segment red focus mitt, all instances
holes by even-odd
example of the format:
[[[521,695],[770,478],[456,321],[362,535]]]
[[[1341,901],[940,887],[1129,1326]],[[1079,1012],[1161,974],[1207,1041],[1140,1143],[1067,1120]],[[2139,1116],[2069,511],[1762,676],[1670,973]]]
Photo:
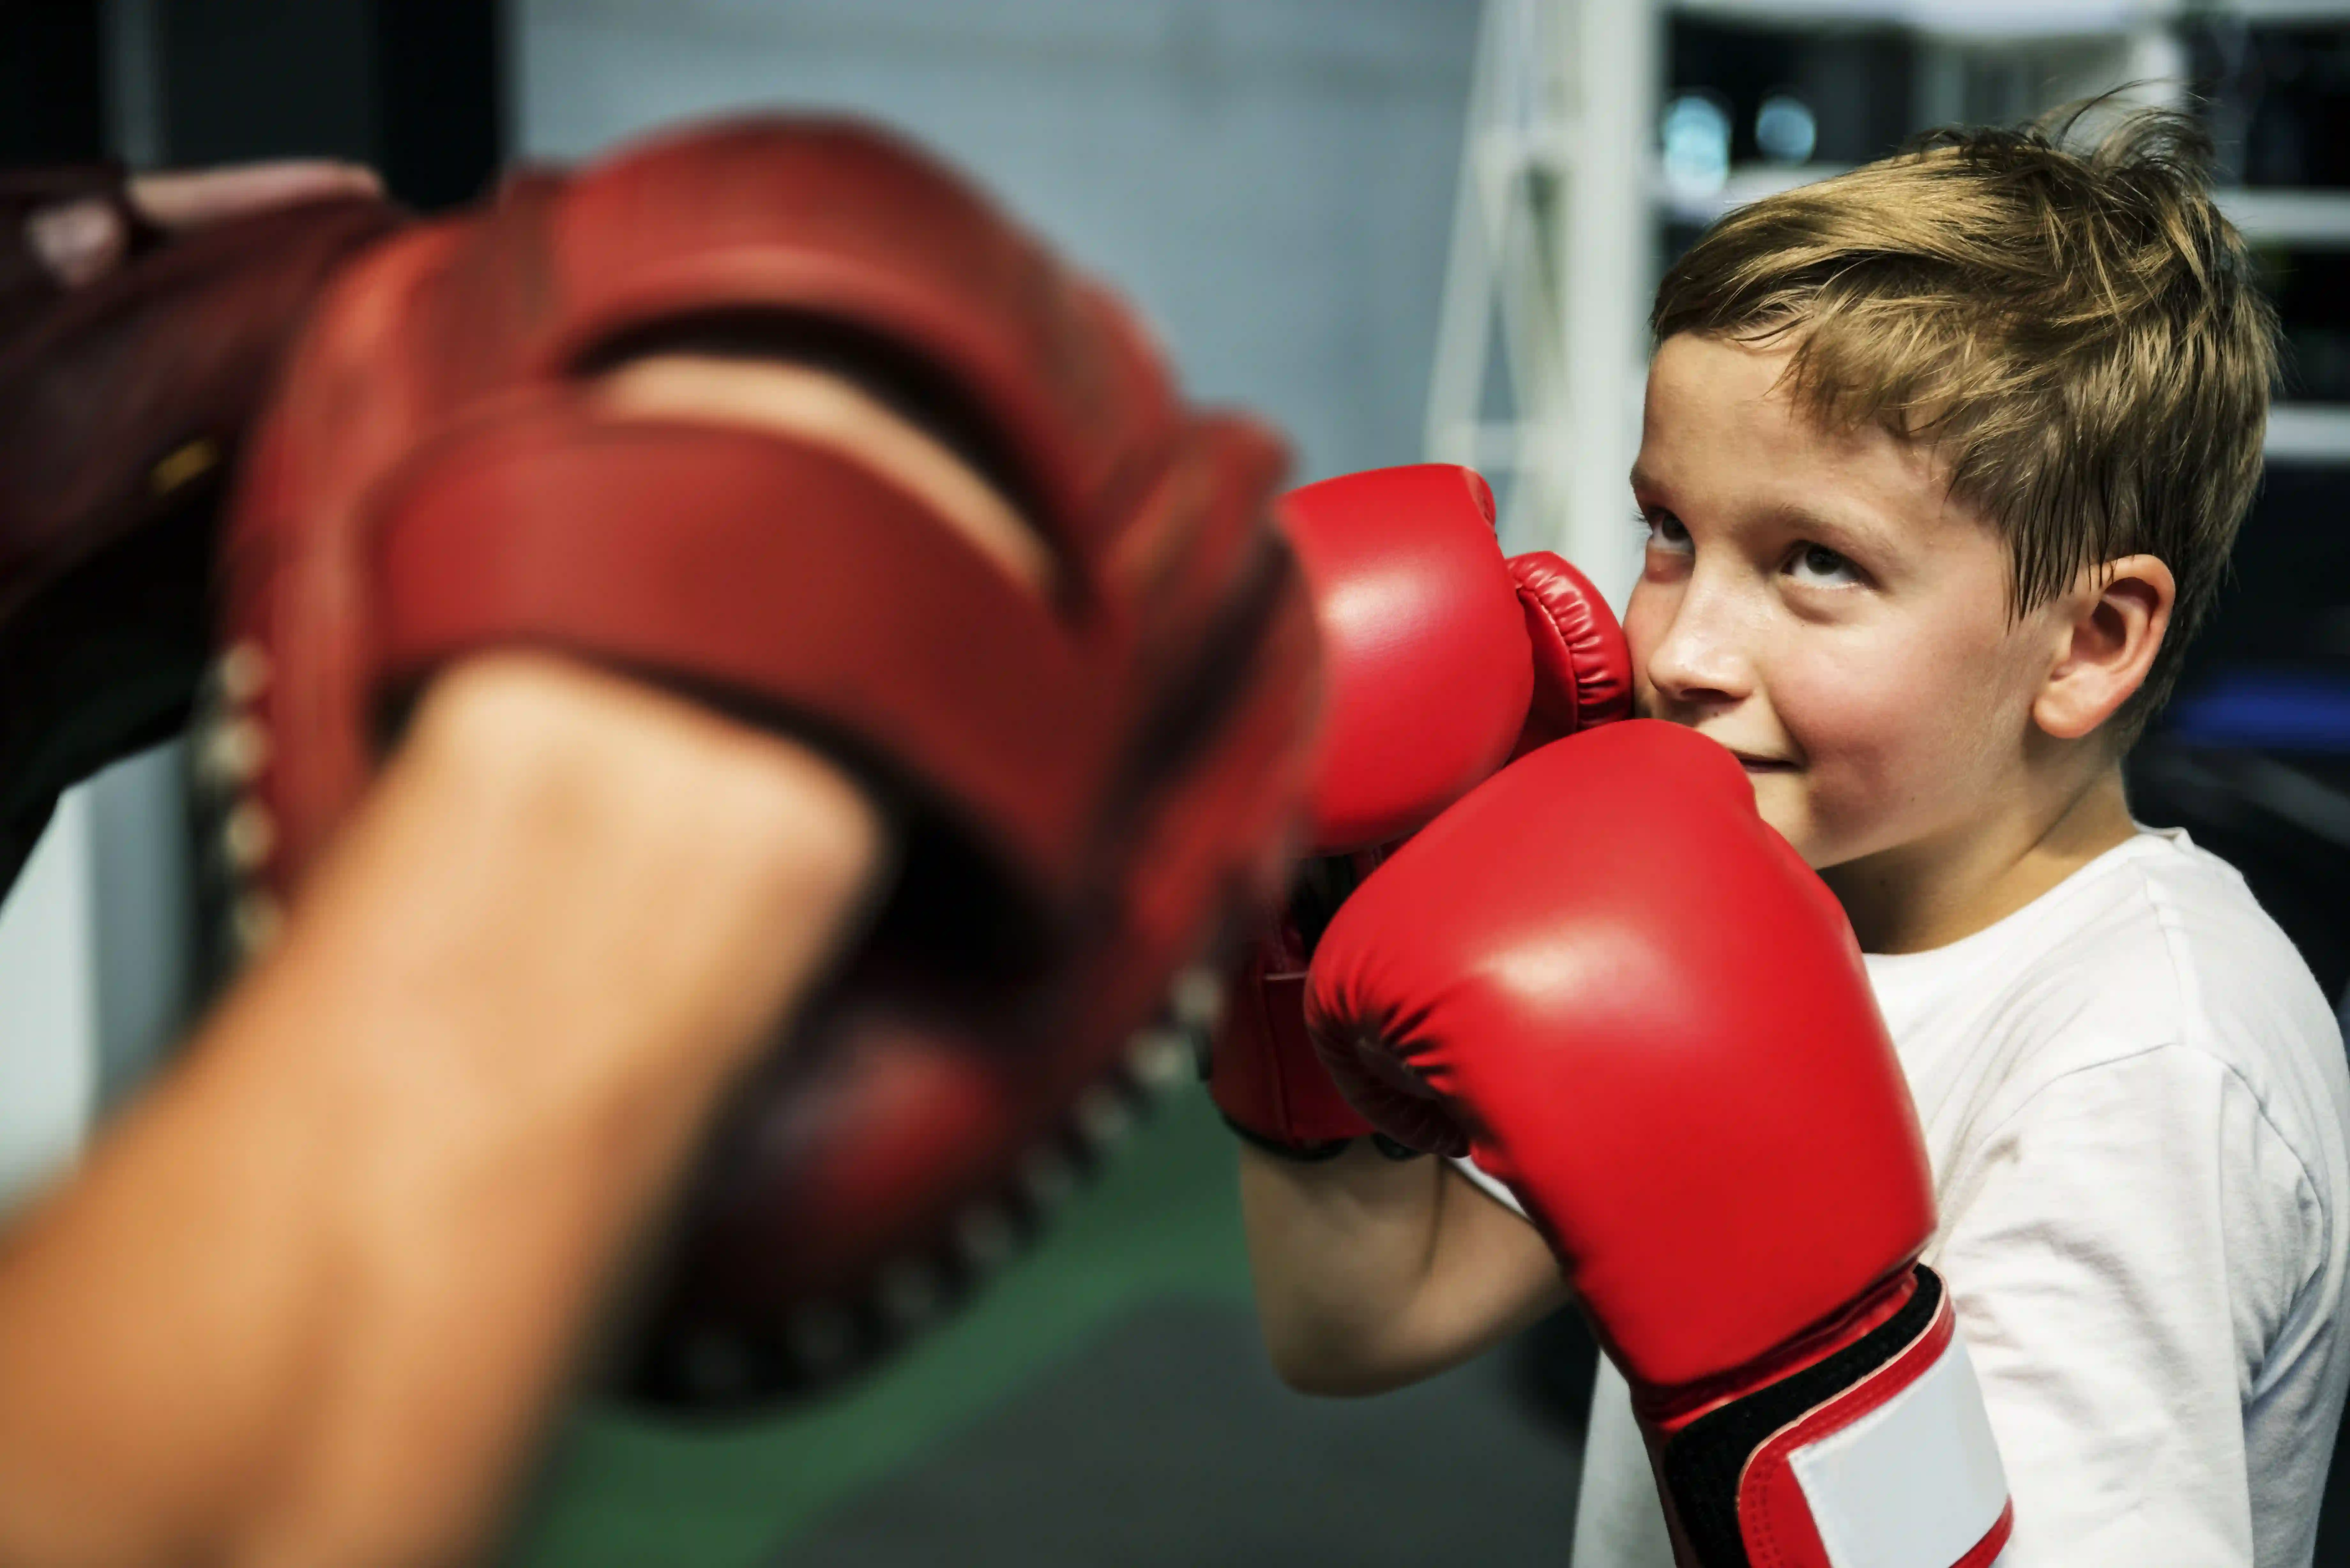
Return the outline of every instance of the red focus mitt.
[[[619,668],[825,743],[894,808],[907,857],[878,926],[817,1008],[747,1088],[693,1189],[634,1388],[660,1402],[733,1403],[843,1373],[935,1311],[1002,1252],[1128,1117],[1139,1081],[1190,1059],[1161,1010],[1201,1023],[1215,988],[1179,978],[1280,880],[1302,799],[1315,698],[1315,634],[1302,576],[1268,513],[1284,453],[1256,425],[1188,412],[1134,318],[941,167],[879,132],[843,123],[746,120],[656,140],[577,173],[519,176],[487,211],[410,230],[338,278],[297,348],[241,479],[226,555],[227,635],[209,745],[229,793],[224,847],[247,886],[241,923],[259,939],[364,787],[408,701],[440,668],[479,649],[525,643]],[[632,409],[603,396],[603,371],[649,353],[727,352],[819,364],[939,432],[1020,510],[1044,566],[1041,589],[946,522],[920,490],[811,432]]]

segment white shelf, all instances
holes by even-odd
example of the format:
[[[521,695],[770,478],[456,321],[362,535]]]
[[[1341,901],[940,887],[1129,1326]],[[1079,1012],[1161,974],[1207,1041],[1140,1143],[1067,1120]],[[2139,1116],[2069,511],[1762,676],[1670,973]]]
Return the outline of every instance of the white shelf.
[[[2251,242],[2326,248],[2350,248],[2350,191],[2258,188],[2231,188],[2219,192],[2221,208]]]
[[[2350,22],[2350,0],[2232,0],[2220,8],[2222,16],[2241,16],[2252,22],[2281,25],[2320,25]]]
[[[2160,17],[2175,7],[2140,3],[2137,0],[1974,0],[1957,5],[1947,0],[1677,0],[1671,8],[1680,13],[1758,24],[1880,23],[1897,25],[1946,36],[2026,38],[2117,32]]]
[[[1906,26],[1922,34],[1955,38],[2013,40],[2108,35],[2190,19],[2197,8],[2181,0],[1970,0],[1964,5],[1947,0],[1673,0],[1669,8],[1680,13],[1753,24],[1799,26],[1835,23],[1877,23]],[[2211,10],[2220,16],[2276,25],[2316,25],[2350,21],[2350,0],[2229,0]]]
[[[2350,404],[2282,403],[2272,405],[2265,440],[2265,455],[2272,461],[2350,463]]]

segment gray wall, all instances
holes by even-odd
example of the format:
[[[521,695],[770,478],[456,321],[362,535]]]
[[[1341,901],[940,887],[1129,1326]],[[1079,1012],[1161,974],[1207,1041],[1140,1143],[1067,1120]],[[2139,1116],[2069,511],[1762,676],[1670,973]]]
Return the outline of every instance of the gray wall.
[[[182,792],[183,749],[176,741],[119,763],[66,794],[19,880],[0,904],[0,1218],[73,1158],[92,1121],[141,1084],[180,1033],[189,1007],[189,896]]]
[[[639,130],[685,116],[746,108],[850,109],[893,122],[974,171],[1033,223],[1138,300],[1159,327],[1196,396],[1253,407],[1292,433],[1300,479],[1418,458],[1478,11],[1471,0],[539,0],[515,5],[516,145],[526,155],[575,158]]]

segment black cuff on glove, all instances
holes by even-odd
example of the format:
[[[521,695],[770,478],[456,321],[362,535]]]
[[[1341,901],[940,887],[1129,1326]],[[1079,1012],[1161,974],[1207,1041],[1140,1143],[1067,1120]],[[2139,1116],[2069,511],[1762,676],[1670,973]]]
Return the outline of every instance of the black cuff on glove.
[[[1232,1131],[1247,1144],[1275,1157],[1301,1163],[1321,1163],[1336,1158],[1350,1145],[1352,1138],[1340,1138],[1296,1144],[1284,1143],[1247,1127],[1220,1110],[1219,1114]]]
[[[1895,1315],[1859,1340],[1808,1367],[1697,1419],[1670,1440],[1662,1466],[1680,1522],[1698,1560],[1712,1568],[1751,1568],[1740,1525],[1738,1501],[1742,1474],[1753,1452],[1783,1427],[1858,1383],[1902,1352],[1930,1324],[1944,1295],[1944,1284],[1929,1267],[1916,1265],[1917,1289]]]
[[[1321,1163],[1338,1157],[1354,1140],[1348,1137],[1296,1144],[1284,1143],[1246,1127],[1220,1110],[1226,1126],[1243,1141],[1271,1155],[1299,1163]],[[1371,1144],[1383,1157],[1397,1163],[1421,1158],[1426,1153],[1375,1131],[1370,1136]]]

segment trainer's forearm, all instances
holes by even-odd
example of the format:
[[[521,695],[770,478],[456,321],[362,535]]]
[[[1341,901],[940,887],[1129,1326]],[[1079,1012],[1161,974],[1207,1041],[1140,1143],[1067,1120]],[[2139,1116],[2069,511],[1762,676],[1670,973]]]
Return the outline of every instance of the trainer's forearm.
[[[161,1085],[0,1251],[0,1562],[429,1563],[458,1559],[479,1542],[632,1231],[663,1195],[722,1088],[816,976],[852,920],[886,853],[880,826],[865,799],[816,756],[588,673],[515,659],[463,670],[434,691],[402,752],[296,909],[281,948],[235,991]]]
[[[1328,1161],[1289,1161],[1244,1145],[1241,1151],[1241,1199],[1260,1319],[1272,1361],[1285,1381],[1305,1392],[1347,1396],[1381,1392],[1444,1370],[1556,1306],[1565,1298],[1554,1262],[1532,1229],[1490,1202],[1437,1158],[1391,1161],[1365,1139]]]

